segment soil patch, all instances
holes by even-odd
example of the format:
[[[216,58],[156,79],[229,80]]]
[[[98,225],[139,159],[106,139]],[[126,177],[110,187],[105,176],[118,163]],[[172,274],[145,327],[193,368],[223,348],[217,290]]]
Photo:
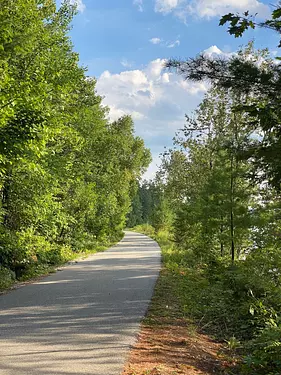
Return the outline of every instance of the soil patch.
[[[174,375],[178,374],[187,375],[231,374],[226,370],[230,369],[231,364],[226,361],[223,352],[223,345],[213,340],[208,336],[197,332],[196,327],[191,321],[182,316],[181,309],[174,292],[174,287],[168,272],[164,270],[160,275],[148,314],[144,321],[137,341],[131,352],[122,375]]]

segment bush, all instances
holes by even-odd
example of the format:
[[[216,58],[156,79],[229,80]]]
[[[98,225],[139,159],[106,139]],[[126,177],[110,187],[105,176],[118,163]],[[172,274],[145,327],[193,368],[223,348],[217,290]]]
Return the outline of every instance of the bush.
[[[177,296],[181,302],[182,310],[186,317],[196,320],[199,328],[222,340],[226,341],[233,337],[242,344],[238,350],[244,360],[239,373],[250,375],[280,375],[281,361],[281,324],[279,316],[281,309],[281,255],[279,249],[269,250],[271,249],[258,250],[252,253],[245,259],[232,264],[229,259],[212,257],[204,262],[193,250],[175,246],[174,242],[169,242],[169,237],[165,232],[160,231],[155,235],[162,248],[164,263],[172,278]]]
[[[156,235],[154,227],[153,227],[149,224],[141,224],[143,225],[139,225],[133,228],[134,231],[137,232],[142,233],[152,238],[155,238]]]
[[[26,254],[19,244],[19,237],[17,233],[1,228],[0,239],[0,263],[6,268],[14,270],[16,265],[22,262],[26,259]]]
[[[2,290],[8,288],[14,283],[15,279],[15,274],[10,270],[1,266],[0,267],[0,290]]]
[[[48,243],[49,246],[43,252],[39,253],[38,254],[38,258],[40,261],[40,263],[51,265],[57,265],[62,264],[74,258],[74,257],[78,255],[72,251],[71,247],[67,245],[49,244]]]
[[[279,324],[278,326],[274,326],[267,328],[263,330],[252,340],[247,344],[247,350],[251,353],[245,357],[244,374],[280,375],[281,363],[281,325]]]
[[[17,278],[21,281],[29,280],[36,277],[45,275],[52,271],[52,269],[46,264],[40,264],[35,263],[27,265],[26,266],[23,270],[22,269],[21,275]]]

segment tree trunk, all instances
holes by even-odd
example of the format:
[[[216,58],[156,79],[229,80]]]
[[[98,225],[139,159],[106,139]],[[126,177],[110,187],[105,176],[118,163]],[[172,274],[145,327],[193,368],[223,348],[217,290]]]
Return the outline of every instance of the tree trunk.
[[[233,210],[234,202],[234,181],[233,168],[233,164],[234,160],[233,159],[233,154],[231,157],[231,179],[230,183],[231,193],[231,198],[230,217],[230,226],[231,244],[231,255],[232,263],[234,263],[235,259],[235,249],[234,230],[234,214]]]
[[[11,170],[8,172],[3,185],[2,192],[2,206],[4,210],[3,219],[3,224],[7,229],[11,223],[10,224],[9,205],[10,196],[11,182]]]
[[[220,245],[221,257],[223,257],[224,253],[224,245],[222,240],[223,228],[223,219],[221,215],[221,219],[220,232],[221,237],[220,238]]]

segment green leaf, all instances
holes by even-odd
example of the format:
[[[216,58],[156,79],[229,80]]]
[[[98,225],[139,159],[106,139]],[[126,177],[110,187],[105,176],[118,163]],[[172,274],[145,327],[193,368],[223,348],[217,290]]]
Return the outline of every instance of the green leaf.
[[[281,17],[281,8],[279,8],[275,10],[272,12],[272,17],[273,19],[277,19]]]
[[[223,16],[220,21],[219,25],[221,26],[225,24],[229,21],[231,21],[234,15],[233,13],[229,13],[229,14]]]
[[[255,310],[253,306],[251,305],[249,309],[249,312],[253,317],[255,313]]]

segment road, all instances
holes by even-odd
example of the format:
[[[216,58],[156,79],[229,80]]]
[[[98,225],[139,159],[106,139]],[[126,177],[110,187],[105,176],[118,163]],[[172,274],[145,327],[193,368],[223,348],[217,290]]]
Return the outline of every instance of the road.
[[[136,338],[140,322],[147,309],[160,268],[160,250],[156,242],[141,234],[126,232],[123,240],[117,245],[102,253],[98,253],[39,281],[20,288],[0,297],[0,375],[79,375],[119,375],[130,348]]]

